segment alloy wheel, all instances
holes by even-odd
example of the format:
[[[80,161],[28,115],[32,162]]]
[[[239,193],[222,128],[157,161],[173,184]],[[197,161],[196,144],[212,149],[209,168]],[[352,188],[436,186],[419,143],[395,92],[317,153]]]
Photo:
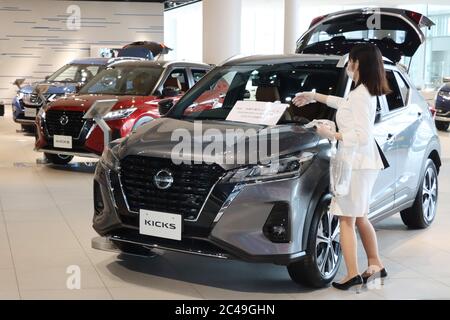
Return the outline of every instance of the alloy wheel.
[[[316,258],[317,266],[323,277],[327,278],[334,274],[335,270],[339,265],[339,261],[341,250],[339,239],[340,232],[339,221],[338,217],[331,214],[328,206],[327,211],[321,217],[318,227],[316,239]]]
[[[437,193],[437,177],[435,171],[430,167],[426,170],[423,182],[422,202],[423,214],[424,218],[427,223],[431,223],[434,218],[436,213]]]

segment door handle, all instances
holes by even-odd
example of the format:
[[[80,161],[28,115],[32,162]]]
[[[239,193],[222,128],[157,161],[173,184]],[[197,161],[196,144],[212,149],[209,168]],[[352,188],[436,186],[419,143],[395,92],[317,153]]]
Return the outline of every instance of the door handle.
[[[422,112],[418,112],[418,117],[421,117],[422,116]]]
[[[387,139],[385,140],[390,140],[395,136],[391,133],[390,132],[387,136]]]

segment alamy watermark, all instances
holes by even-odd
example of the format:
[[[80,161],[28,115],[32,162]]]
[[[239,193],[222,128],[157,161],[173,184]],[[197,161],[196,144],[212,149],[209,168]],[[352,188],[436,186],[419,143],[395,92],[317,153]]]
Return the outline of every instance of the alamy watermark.
[[[172,132],[171,139],[174,144],[171,153],[171,158],[174,164],[189,163],[218,163],[234,165],[253,164],[266,164],[278,159],[279,155],[279,128],[266,128],[258,130],[254,128],[244,129],[227,129],[209,128],[205,129],[201,121],[195,121],[193,125],[193,131],[182,128],[176,129]]]
[[[67,289],[72,290],[77,290],[81,289],[81,268],[77,265],[69,265],[66,270],[66,274],[70,274],[69,275],[66,281],[66,285]]]
[[[81,28],[81,10],[80,6],[76,5],[69,5],[66,10],[66,13],[69,14],[66,21],[66,26],[68,30],[80,30]]]

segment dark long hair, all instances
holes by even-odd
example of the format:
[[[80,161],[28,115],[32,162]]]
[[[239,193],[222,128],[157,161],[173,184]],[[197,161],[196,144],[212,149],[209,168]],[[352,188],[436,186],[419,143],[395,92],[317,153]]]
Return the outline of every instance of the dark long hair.
[[[391,92],[386,77],[382,55],[378,47],[373,44],[358,44],[352,48],[349,54],[349,59],[353,62],[359,61],[359,77],[357,85],[364,84],[372,96],[379,96],[387,94]]]

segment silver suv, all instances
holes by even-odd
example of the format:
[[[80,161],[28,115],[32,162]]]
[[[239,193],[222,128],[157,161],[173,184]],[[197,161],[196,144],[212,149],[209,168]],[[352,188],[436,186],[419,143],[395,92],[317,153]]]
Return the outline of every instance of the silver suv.
[[[439,140],[429,106],[415,88],[404,69],[396,66],[402,56],[412,56],[424,39],[420,26],[433,24],[427,18],[405,10],[382,9],[377,12],[384,30],[367,30],[366,20],[374,13],[370,10],[356,10],[341,12],[315,20],[311,28],[299,41],[298,54],[290,55],[255,56],[230,60],[215,68],[201,80],[175,105],[170,100],[160,101],[160,109],[163,113],[170,109],[163,118],[152,121],[127,138],[115,141],[105,151],[96,169],[94,185],[94,229],[125,253],[145,254],[156,248],[225,259],[231,258],[254,262],[265,262],[286,265],[292,280],[311,287],[324,287],[335,277],[341,258],[338,220],[329,213],[329,166],[330,144],[304,125],[314,119],[334,119],[335,111],[320,103],[314,103],[303,108],[289,107],[275,127],[225,120],[237,102],[250,101],[290,103],[296,92],[312,90],[325,94],[344,96],[351,90],[352,83],[345,73],[347,54],[352,45],[370,37],[382,50],[385,57],[385,66],[392,93],[378,98],[375,135],[391,166],[380,173],[371,202],[370,219],[377,221],[399,212],[405,224],[412,228],[426,228],[435,218],[438,190],[438,172],[441,165]],[[269,168],[274,154],[270,152],[256,164],[249,161],[251,155],[248,150],[241,155],[236,147],[233,154],[244,156],[244,163],[234,164],[223,161],[178,163],[174,162],[173,151],[177,143],[172,136],[176,130],[188,132],[193,146],[190,154],[198,157],[212,136],[236,129],[254,130],[257,138],[265,137],[278,141],[277,166]],[[201,130],[195,129],[201,122]]]

